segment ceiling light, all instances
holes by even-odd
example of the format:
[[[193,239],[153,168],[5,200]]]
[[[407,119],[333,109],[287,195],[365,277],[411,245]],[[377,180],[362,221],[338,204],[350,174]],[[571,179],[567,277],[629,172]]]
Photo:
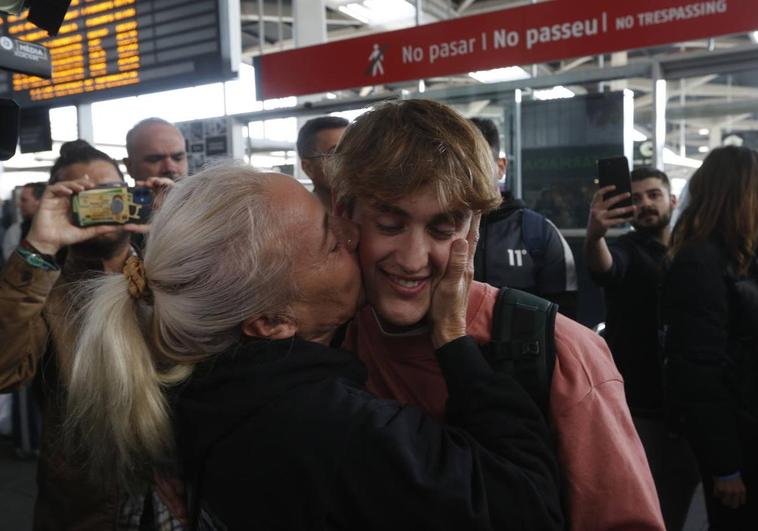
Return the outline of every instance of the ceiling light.
[[[524,70],[525,69],[515,66],[500,68],[489,70],[470,72],[469,76],[482,83],[491,83],[513,81],[527,79],[531,76]]]
[[[739,136],[734,134],[730,134],[730,135],[723,139],[722,144],[726,146],[742,146],[744,143],[744,139]]]
[[[351,2],[338,7],[339,11],[365,24],[373,25],[377,25],[415,17],[416,11],[415,7],[406,0],[364,0],[360,2]]]
[[[363,107],[365,108],[353,109],[354,110],[341,111],[330,113],[331,116],[336,116],[341,117],[351,122],[355,120],[359,116],[367,111],[371,110],[371,107]]]
[[[698,134],[702,136],[705,136],[709,135],[710,131],[708,128],[702,128],[698,130]]]
[[[535,90],[532,97],[536,100],[549,100],[569,98],[574,97],[575,93],[560,84],[550,89],[539,90]]]
[[[632,134],[632,140],[635,142],[643,142],[647,140],[647,136],[643,133],[636,129],[633,129]]]
[[[664,148],[663,153],[663,163],[668,164],[682,166],[697,169],[702,165],[702,161],[699,160],[681,156],[677,154],[669,148]]]

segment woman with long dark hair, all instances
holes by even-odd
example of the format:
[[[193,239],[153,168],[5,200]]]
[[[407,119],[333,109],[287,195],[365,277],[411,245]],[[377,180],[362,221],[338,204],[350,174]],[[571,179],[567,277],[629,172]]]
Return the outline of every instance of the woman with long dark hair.
[[[664,313],[667,330],[666,336],[667,372],[672,406],[680,417],[700,464],[711,530],[758,530],[758,369],[758,266],[755,261],[758,242],[758,152],[743,147],[722,147],[712,151],[690,180],[688,204],[673,230],[670,251],[672,261],[664,291]]]

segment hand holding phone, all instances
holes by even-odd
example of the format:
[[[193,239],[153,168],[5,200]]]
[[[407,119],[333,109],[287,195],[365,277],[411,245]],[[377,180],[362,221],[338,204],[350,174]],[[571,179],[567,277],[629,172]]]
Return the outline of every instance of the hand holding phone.
[[[623,194],[629,194],[610,205],[616,208],[632,207],[631,192],[631,177],[627,158],[622,156],[613,158],[601,159],[597,160],[597,180],[600,188],[615,187],[604,194],[603,199],[606,201],[615,196]]]
[[[635,209],[631,199],[631,180],[627,157],[617,157],[608,159],[601,159],[597,161],[597,182],[599,187],[592,199],[587,229],[587,237],[591,240],[596,240],[604,237],[609,228],[632,221]]]
[[[38,212],[34,217],[27,239],[36,249],[45,254],[54,255],[63,247],[85,241],[97,236],[117,231],[119,227],[102,225],[83,228],[73,225],[71,218],[71,202],[74,195],[96,187],[86,175],[78,180],[60,182],[47,187],[43,195]]]

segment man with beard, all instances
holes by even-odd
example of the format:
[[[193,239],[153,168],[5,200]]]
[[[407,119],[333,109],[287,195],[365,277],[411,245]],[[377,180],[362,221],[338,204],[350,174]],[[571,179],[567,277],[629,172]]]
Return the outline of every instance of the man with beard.
[[[692,454],[683,439],[670,432],[664,421],[664,399],[658,315],[659,287],[663,279],[664,263],[671,231],[669,225],[677,197],[671,194],[669,179],[664,172],[651,168],[638,168],[631,173],[632,207],[617,208],[617,203],[628,197],[629,193],[603,197],[614,189],[612,185],[597,190],[592,200],[585,244],[585,257],[592,279],[605,289],[606,325],[604,335],[624,380],[627,400],[635,426],[645,449],[657,488],[667,530],[682,529],[698,477]],[[630,221],[634,229],[608,244],[605,238],[607,230]]]
[[[116,529],[118,524],[118,496],[112,485],[95,484],[87,478],[81,465],[64,456],[60,430],[63,419],[62,398],[70,368],[76,330],[72,317],[86,301],[86,294],[76,290],[76,282],[106,272],[121,272],[129,256],[135,253],[129,238],[131,232],[144,232],[146,227],[137,225],[77,227],[70,222],[71,197],[76,193],[107,183],[123,183],[121,172],[110,157],[81,140],[64,143],[52,169],[50,180],[28,234],[15,250],[0,276],[0,393],[37,379],[42,394],[43,424],[37,477],[38,493],[35,505],[34,530],[99,530]],[[152,178],[145,184],[150,187],[170,184],[169,179]],[[59,265],[55,255],[66,249],[65,261]]]

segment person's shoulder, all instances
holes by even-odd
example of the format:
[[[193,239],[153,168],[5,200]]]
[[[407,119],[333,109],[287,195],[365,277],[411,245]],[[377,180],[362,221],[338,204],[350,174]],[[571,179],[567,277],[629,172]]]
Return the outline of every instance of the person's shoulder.
[[[707,262],[716,262],[727,261],[723,250],[717,242],[711,239],[704,240],[690,241],[683,245],[674,257],[674,262],[688,261]]]
[[[614,362],[604,339],[584,326],[558,313],[555,324],[555,366],[551,388],[551,403],[561,411],[570,408],[591,394],[596,387],[609,382],[624,382]]]
[[[710,281],[722,275],[729,269],[729,259],[727,255],[718,243],[712,240],[699,240],[685,243],[674,256],[668,269],[668,278],[679,277],[677,282],[690,282],[703,280]]]
[[[537,219],[548,221],[548,219],[546,216],[535,210],[525,206],[523,206],[523,207],[519,209],[522,214],[522,215],[526,213],[529,216],[531,216]]]
[[[480,345],[489,342],[491,338],[491,331],[494,308],[500,289],[479,281],[472,281],[469,292],[467,314],[467,334],[474,338]]]
[[[520,213],[522,226],[525,223],[533,223],[541,225],[543,227],[552,228],[557,230],[552,222],[544,215],[537,211],[524,206],[517,211]]]

